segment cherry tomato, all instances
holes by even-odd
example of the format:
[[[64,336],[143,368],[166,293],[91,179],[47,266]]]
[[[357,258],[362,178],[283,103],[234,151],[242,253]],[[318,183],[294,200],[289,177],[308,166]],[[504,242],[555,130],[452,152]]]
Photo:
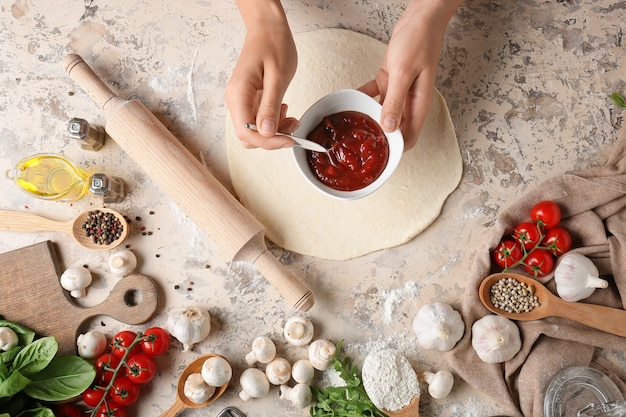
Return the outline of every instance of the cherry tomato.
[[[513,235],[514,239],[518,242],[524,247],[526,251],[529,251],[540,243],[542,239],[542,234],[538,224],[534,222],[523,222],[514,228]]]
[[[551,201],[541,201],[533,206],[530,211],[530,216],[533,221],[537,222],[545,228],[546,231],[557,226],[561,219],[561,211],[559,206],[555,203]]]
[[[126,376],[133,382],[137,384],[144,384],[153,379],[157,371],[157,365],[153,358],[143,353],[138,353],[128,358],[126,366]]]
[[[124,407],[114,402],[110,401],[102,404],[98,409],[95,417],[127,417],[126,411]]]
[[[114,371],[119,365],[121,361],[120,358],[109,353],[101,355],[95,362],[96,376],[96,382],[101,382],[108,383],[112,379]]]
[[[148,329],[144,332],[144,336],[149,337],[140,344],[143,351],[145,353],[152,356],[158,356],[164,353],[168,350],[170,343],[170,335],[168,331],[162,328],[158,327],[153,327]]]
[[[62,404],[57,406],[55,412],[55,417],[84,417],[80,409],[74,405],[70,404]]]
[[[109,345],[111,349],[112,354],[118,357],[118,358],[122,358],[126,353],[127,349],[135,340],[137,336],[135,332],[128,330],[124,330],[116,334]],[[139,343],[133,347],[132,351],[129,356],[140,351]]]
[[[508,239],[503,239],[493,251],[493,258],[497,265],[502,268],[507,268],[519,261],[523,255],[520,245],[516,242],[512,240]]]
[[[554,267],[554,260],[552,254],[548,250],[540,249],[536,249],[529,253],[524,262],[524,265],[527,272],[531,274],[535,277],[542,277],[547,275],[551,273]]]
[[[108,394],[108,399],[122,406],[127,406],[133,404],[138,399],[140,392],[140,387],[129,379],[128,377],[117,375],[114,381],[113,385]]]
[[[82,399],[84,403],[88,406],[93,408],[97,406],[102,398],[103,398],[106,391],[101,387],[91,386],[85,390],[82,394]]]
[[[546,247],[556,256],[562,255],[566,252],[571,248],[572,242],[571,236],[568,231],[560,227],[556,227],[547,231],[542,244],[545,248]]]

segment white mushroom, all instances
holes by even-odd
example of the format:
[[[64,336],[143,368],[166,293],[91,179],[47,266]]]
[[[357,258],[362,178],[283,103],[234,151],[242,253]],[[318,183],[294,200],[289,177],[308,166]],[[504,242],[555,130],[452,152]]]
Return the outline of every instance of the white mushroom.
[[[291,401],[296,407],[301,408],[305,408],[311,404],[312,400],[312,392],[309,385],[305,384],[297,384],[292,388],[285,385],[281,385],[279,398],[283,400]]]
[[[314,335],[314,328],[312,323],[308,318],[300,316],[295,316],[286,321],[284,329],[284,336],[288,343],[295,346],[301,346],[305,345],[311,341]]]
[[[308,359],[302,359],[295,362],[292,367],[291,374],[292,372],[292,377],[297,383],[308,384],[313,380],[315,370]]]
[[[105,335],[99,331],[93,330],[84,334],[80,334],[77,339],[77,348],[79,356],[86,359],[94,359],[103,354],[107,347],[107,340]]]
[[[207,359],[202,365],[201,374],[204,381],[207,384],[214,387],[219,387],[229,382],[232,377],[232,368],[227,360],[220,356],[214,356]]]
[[[276,357],[271,361],[267,364],[265,372],[268,379],[271,384],[275,385],[279,385],[286,384],[290,380],[291,376],[291,366],[290,362],[286,359],[281,357]]]
[[[259,336],[254,339],[252,343],[252,350],[244,357],[248,365],[251,366],[258,362],[265,364],[268,363],[275,358],[276,354],[276,347],[273,341],[269,338],[265,336]]]
[[[249,368],[244,370],[240,378],[240,383],[242,390],[239,394],[239,397],[244,401],[248,401],[253,398],[261,398],[269,394],[270,384],[264,372],[256,368]]]
[[[120,275],[124,277],[130,275],[135,269],[137,265],[137,259],[135,255],[131,250],[127,249],[123,249],[114,252],[109,256],[108,260],[108,264],[111,272],[114,274]]]
[[[65,290],[69,291],[71,296],[75,298],[79,298],[86,295],[86,288],[92,283],[92,276],[90,272],[87,268],[81,266],[67,269],[61,274],[60,281],[61,285]]]
[[[0,350],[7,351],[18,345],[19,339],[15,331],[8,327],[0,327]]]
[[[322,371],[326,370],[329,366],[336,352],[336,348],[333,343],[325,339],[319,339],[310,344],[308,351],[309,359],[312,366],[316,369]]]
[[[184,394],[188,399],[197,404],[201,404],[206,402],[212,397],[215,392],[216,388],[205,383],[204,379],[200,373],[191,373],[187,378],[184,384]]]
[[[428,391],[431,396],[436,399],[441,399],[447,396],[451,391],[453,387],[454,383],[454,378],[451,372],[445,370],[441,370],[435,373],[428,371],[422,372],[422,377],[428,385]]]

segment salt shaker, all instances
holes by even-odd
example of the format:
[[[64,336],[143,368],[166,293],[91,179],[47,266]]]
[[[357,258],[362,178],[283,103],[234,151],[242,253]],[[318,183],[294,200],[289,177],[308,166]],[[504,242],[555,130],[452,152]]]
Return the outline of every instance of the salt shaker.
[[[79,118],[72,118],[68,124],[67,133],[69,137],[77,141],[84,150],[96,151],[103,147],[105,138],[105,130],[99,126],[91,126],[86,120]]]
[[[126,195],[126,185],[122,178],[105,175],[101,173],[91,175],[90,180],[90,185],[89,190],[92,194],[102,196],[104,203],[117,203],[122,201]]]

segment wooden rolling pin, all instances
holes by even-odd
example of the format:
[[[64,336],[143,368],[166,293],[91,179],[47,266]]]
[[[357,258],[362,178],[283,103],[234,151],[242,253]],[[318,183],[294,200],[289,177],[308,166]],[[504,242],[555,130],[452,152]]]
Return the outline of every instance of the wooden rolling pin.
[[[138,100],[126,100],[116,96],[78,55],[68,55],[63,63],[66,72],[106,113],[105,130],[151,179],[156,182],[167,195],[221,247],[225,255],[234,261],[245,261],[253,265],[279,292],[297,310],[308,311],[314,304],[314,296],[299,279],[288,271],[268,250],[265,244],[265,228],[254,218],[183,144]]]

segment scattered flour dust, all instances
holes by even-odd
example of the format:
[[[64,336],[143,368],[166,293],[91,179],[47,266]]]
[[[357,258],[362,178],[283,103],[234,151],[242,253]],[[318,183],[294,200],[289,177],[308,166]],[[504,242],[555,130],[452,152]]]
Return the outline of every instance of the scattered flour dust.
[[[368,355],[363,363],[362,378],[364,387],[371,400],[378,408],[390,411],[396,411],[408,405],[415,396],[420,397],[419,381],[416,373],[405,356],[395,349],[383,349]]]
[[[384,324],[390,324],[393,320],[394,314],[397,307],[404,299],[405,297],[409,299],[415,299],[419,293],[419,287],[415,281],[407,281],[404,287],[383,292],[381,297],[384,297],[383,304],[383,320]]]

